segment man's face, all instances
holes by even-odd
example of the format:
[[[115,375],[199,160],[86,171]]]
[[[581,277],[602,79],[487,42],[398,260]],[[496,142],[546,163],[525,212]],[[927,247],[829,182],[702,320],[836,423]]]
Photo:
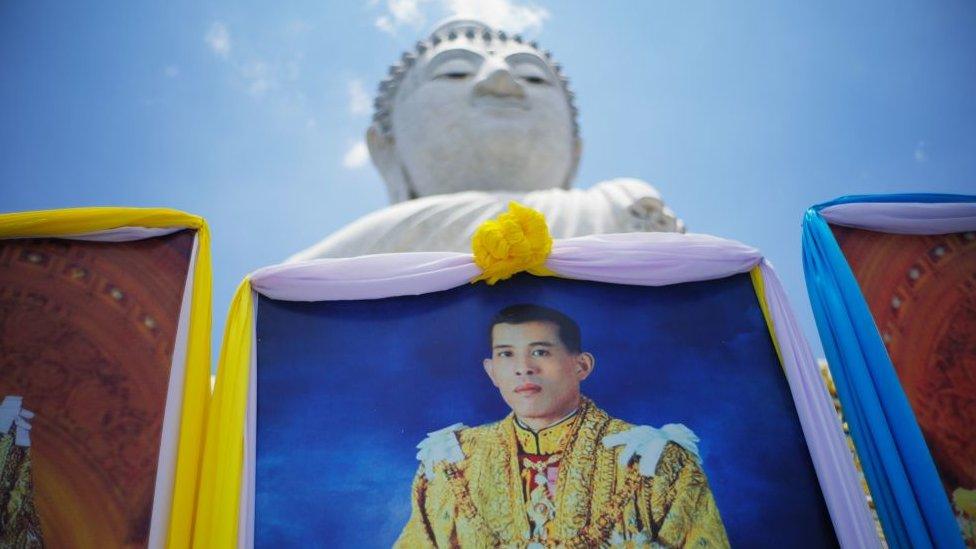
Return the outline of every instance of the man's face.
[[[484,360],[485,370],[505,401],[520,419],[529,419],[555,421],[569,413],[578,405],[580,396],[579,383],[588,376],[594,365],[593,356],[588,353],[573,353],[568,350],[559,337],[557,326],[553,323],[533,321],[519,324],[496,324],[492,330],[492,357]]]

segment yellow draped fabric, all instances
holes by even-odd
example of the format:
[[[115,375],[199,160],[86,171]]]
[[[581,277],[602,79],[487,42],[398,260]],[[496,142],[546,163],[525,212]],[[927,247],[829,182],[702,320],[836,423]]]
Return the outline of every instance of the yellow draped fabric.
[[[207,440],[202,461],[200,491],[192,546],[200,549],[236,547],[238,540],[238,526],[244,450],[245,419],[250,378],[251,356],[254,333],[254,305],[250,280],[245,278],[237,289],[228,314],[218,367],[217,380],[207,424]]]
[[[677,444],[667,443],[653,476],[641,476],[635,461],[621,465],[618,460],[621,447],[607,448],[602,443],[603,437],[630,429],[631,425],[610,416],[585,399],[575,431],[569,440],[559,468],[555,504],[556,510],[548,540],[529,540],[531,529],[523,493],[513,415],[500,422],[460,431],[457,436],[465,458],[459,463],[442,462],[434,466],[434,479],[428,481],[423,471],[417,473],[412,490],[412,514],[395,546],[405,548],[430,547],[528,547],[532,542],[555,547],[598,547],[603,545],[685,547],[728,547],[726,533],[705,476],[695,457]]]
[[[775,327],[773,322],[765,292],[764,278],[758,265],[750,271],[750,275],[757,297],[762,312],[775,350],[781,365],[784,369],[782,356],[777,337]]]
[[[210,368],[211,288],[212,283],[209,230],[203,218],[176,210],[160,208],[136,208],[93,207],[0,214],[0,238],[65,237],[128,227],[161,228],[186,228],[195,230],[197,239],[187,343],[186,364],[177,459],[167,547],[181,548],[188,546],[192,533],[200,460],[203,444],[203,427],[210,395],[209,380]]]

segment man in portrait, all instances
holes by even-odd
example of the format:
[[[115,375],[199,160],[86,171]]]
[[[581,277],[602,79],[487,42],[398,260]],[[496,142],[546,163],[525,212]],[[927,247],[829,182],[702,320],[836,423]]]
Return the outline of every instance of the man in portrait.
[[[483,361],[485,371],[512,412],[501,421],[472,428],[458,424],[433,432],[418,445],[420,466],[412,487],[412,513],[397,542],[397,547],[588,547],[603,546],[728,547],[725,530],[701,465],[694,433],[681,424],[669,424],[659,428],[632,425],[610,416],[581,394],[580,385],[594,370],[595,356],[582,350],[580,327],[568,316],[553,309],[535,305],[514,305],[501,310],[492,320],[490,328],[491,356]]]

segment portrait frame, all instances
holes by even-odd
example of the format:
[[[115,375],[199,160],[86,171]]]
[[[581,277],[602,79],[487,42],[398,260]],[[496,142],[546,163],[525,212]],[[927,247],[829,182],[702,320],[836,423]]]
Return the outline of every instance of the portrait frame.
[[[831,226],[898,235],[943,235],[976,230],[976,196],[936,194],[849,195],[813,206],[806,212],[803,223],[803,261],[809,295],[826,356],[851,433],[887,539],[892,546],[962,547],[958,526],[942,485],[936,465],[861,288]]]
[[[183,284],[169,371],[152,499],[152,510],[148,522],[147,547],[186,547],[190,543],[198,483],[199,461],[203,448],[204,420],[210,397],[211,260],[209,228],[203,218],[173,209],[158,208],[91,207],[0,214],[0,239],[56,239],[108,243],[127,243],[162,237],[188,230],[193,233],[185,280]]]
[[[451,252],[382,254],[344,259],[327,259],[272,266],[254,272],[241,283],[229,311],[214,396],[208,421],[208,440],[204,458],[194,542],[203,545],[250,547],[254,544],[254,507],[256,452],[256,304],[260,296],[287,301],[364,300],[427,294],[469,284],[480,272],[471,255]],[[661,286],[716,279],[749,272],[785,375],[839,543],[845,547],[879,546],[879,541],[846,439],[810,350],[797,325],[776,274],[757,250],[736,242],[709,236],[666,233],[629,233],[556,240],[544,266],[562,278],[640,286]]]

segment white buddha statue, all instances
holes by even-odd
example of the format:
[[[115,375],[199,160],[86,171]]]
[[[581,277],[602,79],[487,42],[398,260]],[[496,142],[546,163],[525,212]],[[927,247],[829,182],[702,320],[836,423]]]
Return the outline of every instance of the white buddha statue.
[[[367,132],[367,143],[372,161],[387,184],[392,205],[358,219],[317,244],[293,256],[290,261],[404,251],[470,251],[470,238],[478,224],[503,212],[514,199],[545,214],[554,238],[618,232],[653,231],[684,232],[683,223],[665,206],[658,192],[644,181],[628,178],[611,179],[585,190],[571,189],[582,149],[573,95],[559,65],[537,46],[473,20],[453,20],[443,24],[390,69],[390,77],[380,84],[373,122]]]

